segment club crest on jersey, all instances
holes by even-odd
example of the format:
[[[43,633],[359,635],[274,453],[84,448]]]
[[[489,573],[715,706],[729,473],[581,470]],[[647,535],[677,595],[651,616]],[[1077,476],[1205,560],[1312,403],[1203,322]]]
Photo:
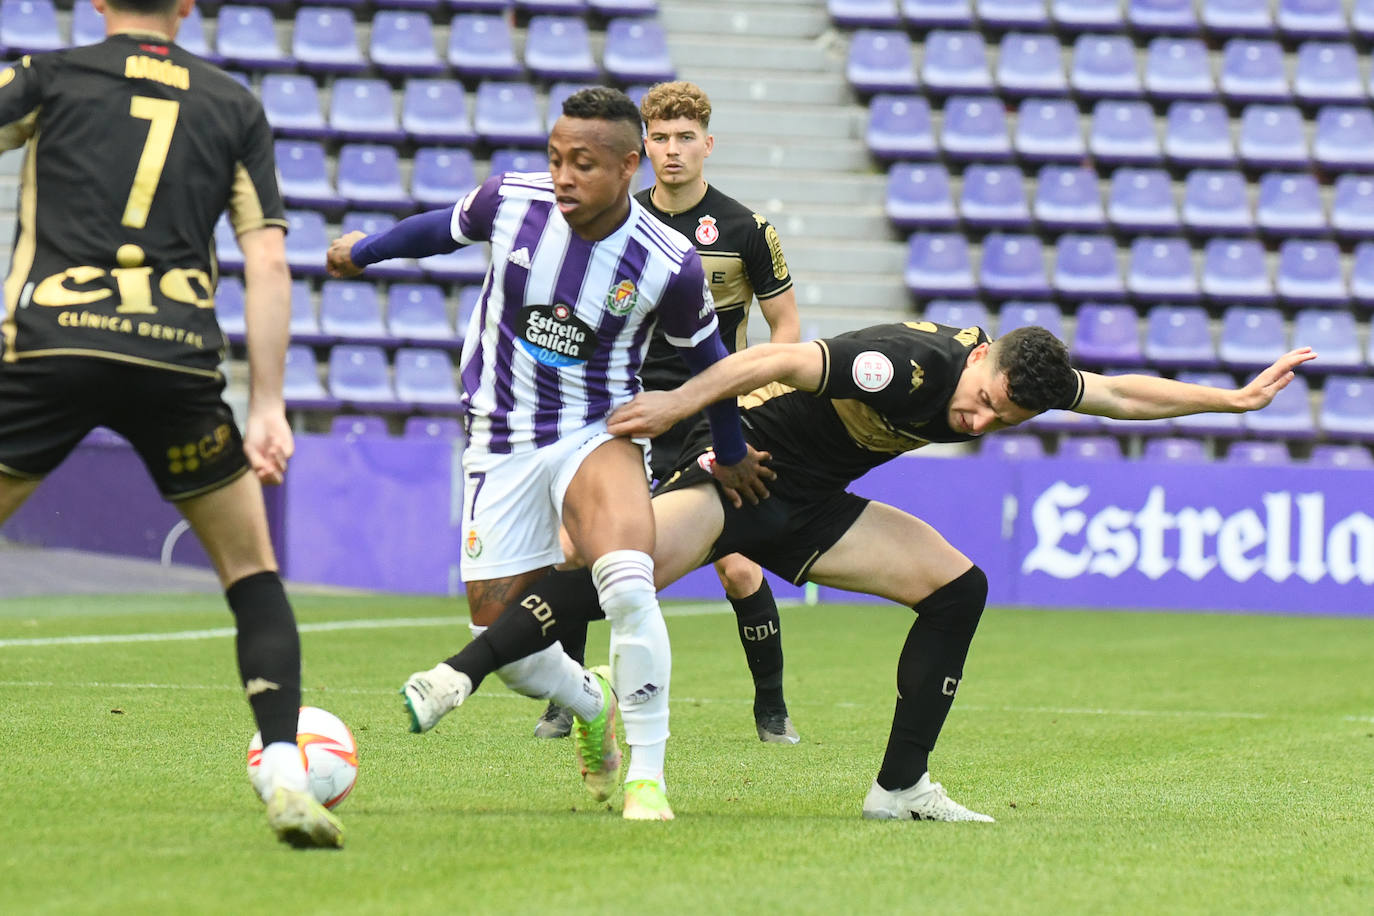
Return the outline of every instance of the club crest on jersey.
[[[852,377],[856,386],[863,391],[876,392],[885,389],[894,378],[894,366],[886,355],[877,351],[863,351],[855,357],[852,367]]]
[[[539,363],[557,368],[585,364],[595,349],[595,333],[591,327],[577,318],[567,304],[556,305],[530,306],[522,310],[517,322],[517,338],[520,346]]]
[[[629,314],[638,303],[638,291],[631,280],[625,279],[609,290],[605,300],[605,307],[615,315],[622,316]]]
[[[700,217],[698,226],[695,232],[695,237],[698,242],[703,245],[709,245],[718,240],[720,234],[716,224],[717,222],[715,218],[709,215]]]
[[[475,530],[470,529],[467,534],[464,544],[464,551],[469,558],[474,559],[478,557],[482,553],[483,545],[480,538]]]

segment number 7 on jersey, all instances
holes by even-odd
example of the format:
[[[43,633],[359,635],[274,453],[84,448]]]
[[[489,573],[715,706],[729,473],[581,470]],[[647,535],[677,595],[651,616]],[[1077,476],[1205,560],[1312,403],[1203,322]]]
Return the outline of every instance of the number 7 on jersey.
[[[166,160],[178,118],[180,102],[140,96],[131,98],[130,116],[150,121],[148,133],[121,221],[123,225],[142,229],[146,224],[151,206]]]

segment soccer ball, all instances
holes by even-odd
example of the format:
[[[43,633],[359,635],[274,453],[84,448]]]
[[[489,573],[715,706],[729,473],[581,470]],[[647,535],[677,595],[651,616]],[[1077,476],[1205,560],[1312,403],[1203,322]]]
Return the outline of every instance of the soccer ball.
[[[335,715],[317,707],[303,706],[299,711],[297,741],[306,758],[309,787],[314,797],[327,808],[334,808],[346,798],[353,788],[357,777],[358,765],[357,745],[349,728]],[[248,749],[247,764],[250,781],[254,780],[258,770],[263,746],[260,732],[254,734]]]

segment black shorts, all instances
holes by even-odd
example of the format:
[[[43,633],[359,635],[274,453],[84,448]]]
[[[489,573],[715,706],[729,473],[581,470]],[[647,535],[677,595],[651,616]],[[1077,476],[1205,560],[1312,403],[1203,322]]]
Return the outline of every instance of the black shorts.
[[[770,496],[753,506],[747,502],[735,509],[721,494],[724,521],[722,532],[710,549],[709,563],[733,553],[740,553],[777,575],[796,585],[806,581],[816,560],[829,549],[851,528],[870,501],[847,491],[838,490],[820,494],[789,493],[775,485]],[[685,458],[654,491],[655,495],[710,482],[720,490],[714,479],[698,460],[699,455]]]
[[[228,484],[248,470],[239,431],[223,398],[224,379],[97,358],[47,357],[0,363],[0,472],[24,479],[40,479],[55,469],[94,427],[107,426],[131,441],[163,496],[173,501],[196,496]]]
[[[677,423],[664,433],[651,439],[650,460],[651,475],[654,481],[665,480],[677,467],[683,450],[697,425],[703,421],[703,414],[695,414]]]

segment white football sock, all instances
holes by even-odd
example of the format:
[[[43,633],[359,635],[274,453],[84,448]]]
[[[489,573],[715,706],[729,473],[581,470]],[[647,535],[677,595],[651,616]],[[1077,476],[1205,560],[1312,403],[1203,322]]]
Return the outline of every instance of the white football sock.
[[[298,791],[306,791],[308,787],[304,756],[299,746],[293,742],[272,742],[263,749],[259,765],[259,777],[253,781],[264,802],[270,801],[272,795],[279,786]]]
[[[560,705],[571,708],[575,714],[586,720],[594,719],[600,712],[604,699],[599,683],[577,662],[565,654],[560,643],[556,642],[544,649],[497,669],[496,673],[512,691],[537,699],[551,699]]]

